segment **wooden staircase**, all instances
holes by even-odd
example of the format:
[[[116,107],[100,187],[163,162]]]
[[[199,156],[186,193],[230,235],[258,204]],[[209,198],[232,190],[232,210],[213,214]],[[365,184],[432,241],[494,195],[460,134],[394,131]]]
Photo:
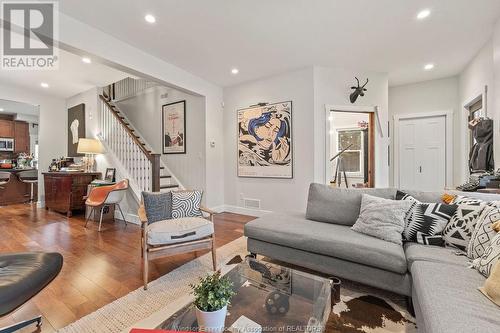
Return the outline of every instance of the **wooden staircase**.
[[[112,152],[127,174],[127,178],[131,181],[131,186],[136,187],[134,192],[139,193],[143,191],[162,192],[175,190],[181,187],[173,181],[173,177],[169,174],[167,169],[162,163],[160,158],[162,154],[157,154],[153,152],[127,118],[111,100],[110,96],[105,89],[102,95],[99,96],[101,108],[101,130],[100,139],[109,151]]]

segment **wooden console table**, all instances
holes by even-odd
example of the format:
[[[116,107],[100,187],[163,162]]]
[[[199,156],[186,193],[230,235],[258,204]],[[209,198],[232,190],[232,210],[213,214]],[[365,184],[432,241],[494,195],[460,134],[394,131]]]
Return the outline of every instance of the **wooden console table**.
[[[77,172],[44,172],[45,201],[45,205],[46,209],[51,209],[58,212],[64,213],[71,218],[73,210],[85,210],[85,201],[84,196],[86,196],[87,190],[87,186],[95,179],[101,179],[101,173]]]

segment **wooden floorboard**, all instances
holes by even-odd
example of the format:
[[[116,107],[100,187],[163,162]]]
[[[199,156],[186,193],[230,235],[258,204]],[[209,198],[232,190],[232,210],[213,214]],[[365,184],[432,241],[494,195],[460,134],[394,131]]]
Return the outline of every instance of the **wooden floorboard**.
[[[130,224],[126,225],[121,221],[103,223],[103,230],[99,233],[95,222],[86,229],[83,215],[68,218],[63,215],[25,204],[0,207],[0,252],[51,251],[60,252],[64,258],[63,268],[59,276],[37,295],[14,312],[0,319],[0,328],[41,314],[43,318],[42,330],[36,330],[33,326],[20,332],[53,332],[142,286],[142,264],[140,252],[140,229],[138,225]],[[220,247],[242,236],[244,224],[255,218],[248,216],[230,213],[223,213],[215,215],[216,246]],[[156,279],[207,251],[194,254],[186,254],[150,261],[150,280]]]

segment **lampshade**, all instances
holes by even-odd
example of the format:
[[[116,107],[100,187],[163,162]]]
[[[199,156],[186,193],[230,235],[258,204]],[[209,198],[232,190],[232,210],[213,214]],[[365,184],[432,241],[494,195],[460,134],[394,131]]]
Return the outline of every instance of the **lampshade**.
[[[96,139],[80,138],[78,142],[77,153],[82,154],[99,154],[104,152],[103,146],[102,145],[100,141]]]

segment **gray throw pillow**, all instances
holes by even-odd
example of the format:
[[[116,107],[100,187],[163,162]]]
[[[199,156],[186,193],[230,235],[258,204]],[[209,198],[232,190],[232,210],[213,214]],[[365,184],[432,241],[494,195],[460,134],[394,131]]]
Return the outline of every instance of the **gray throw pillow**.
[[[172,192],[142,192],[143,199],[146,215],[148,219],[148,224],[164,220],[172,219]]]
[[[412,203],[406,200],[390,200],[363,194],[361,204],[360,214],[356,222],[352,227],[352,230],[394,243],[402,245],[402,236],[405,226],[405,217]]]

